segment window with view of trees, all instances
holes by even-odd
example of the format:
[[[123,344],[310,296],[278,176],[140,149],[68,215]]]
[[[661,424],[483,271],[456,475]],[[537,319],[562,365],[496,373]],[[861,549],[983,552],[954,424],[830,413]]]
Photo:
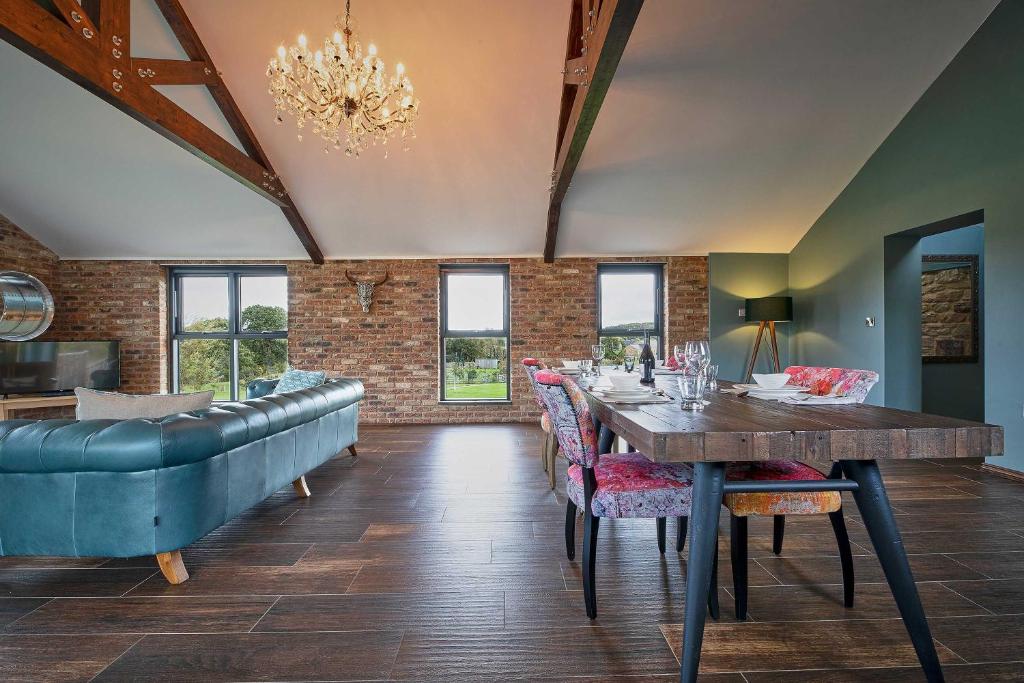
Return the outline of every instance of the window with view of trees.
[[[634,355],[639,355],[645,332],[651,332],[651,347],[657,357],[662,358],[663,332],[663,264],[616,263],[612,264],[599,264],[597,280],[598,316],[598,334],[600,341],[605,347],[605,361],[620,364],[628,349],[633,346]]]
[[[442,266],[440,274],[441,306],[441,372],[440,393],[442,401],[470,401],[509,400],[509,272],[507,266],[461,265]]]
[[[276,267],[174,268],[171,273],[170,304],[172,319],[172,382],[175,392],[214,390],[214,400],[244,400],[247,384],[255,379],[279,377],[287,368],[287,274],[284,268]]]

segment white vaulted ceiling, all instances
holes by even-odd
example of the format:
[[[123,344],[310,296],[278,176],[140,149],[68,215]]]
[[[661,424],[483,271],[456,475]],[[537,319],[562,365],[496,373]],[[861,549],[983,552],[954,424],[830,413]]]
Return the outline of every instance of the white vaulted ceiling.
[[[558,255],[675,254],[715,251],[789,251],[984,20],[997,0],[927,0],[881,1],[646,0],[563,207]],[[298,143],[293,120],[275,126],[264,70],[277,45],[305,32],[315,41],[329,29],[342,4],[339,0],[182,0],[188,15],[328,258],[540,255],[543,247],[568,18],[569,0],[535,0],[501,3],[476,0],[352,0],[362,42],[375,41],[389,66],[404,61],[423,104],[412,151],[369,149],[359,160],[324,152],[311,133]],[[304,252],[276,207],[9,45],[0,42],[0,212],[67,258],[303,258]],[[134,56],[182,56],[150,0],[132,0]],[[189,86],[162,90],[226,138],[234,139],[204,89]]]

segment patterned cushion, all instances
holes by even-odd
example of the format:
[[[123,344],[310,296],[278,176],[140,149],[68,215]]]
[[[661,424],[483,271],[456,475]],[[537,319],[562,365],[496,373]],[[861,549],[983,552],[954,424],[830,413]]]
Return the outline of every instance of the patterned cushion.
[[[728,494],[724,495],[724,503],[736,517],[756,515],[767,516],[796,514],[822,514],[839,510],[841,505],[841,495],[837,492],[812,492],[808,493],[750,493]],[[753,480],[758,481],[821,480],[827,478],[813,467],[794,461],[766,461],[760,462],[731,462],[727,468],[727,481]]]
[[[326,376],[325,372],[321,371],[304,371],[289,369],[282,376],[275,389],[275,393],[281,393],[315,387],[323,384]]]
[[[540,422],[542,430],[546,433],[551,433],[552,425],[550,417],[546,411],[542,414]]]
[[[599,462],[594,469],[597,485],[592,501],[592,511],[595,516],[613,518],[644,518],[689,516],[692,491],[692,469],[687,465],[679,463],[655,463],[639,452],[601,455]],[[573,465],[569,468],[566,487],[569,498],[580,507],[585,503],[582,468],[578,465]]]
[[[594,467],[598,461],[598,446],[597,431],[584,394],[571,379],[550,370],[543,369],[537,372],[534,377],[538,394],[543,401],[558,440],[560,450],[570,462],[585,467]]]
[[[863,402],[870,390],[879,379],[878,373],[872,371],[838,368],[798,366],[790,366],[783,371],[791,376],[790,383],[809,388],[812,395],[827,396],[850,397],[855,399],[859,402]]]

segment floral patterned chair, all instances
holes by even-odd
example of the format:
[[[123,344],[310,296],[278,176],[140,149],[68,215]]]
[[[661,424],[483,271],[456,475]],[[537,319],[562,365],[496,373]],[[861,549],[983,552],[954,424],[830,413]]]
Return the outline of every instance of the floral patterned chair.
[[[747,519],[751,516],[773,516],[773,551],[777,556],[782,550],[786,515],[828,514],[837,541],[843,575],[845,607],[852,607],[854,598],[854,576],[850,543],[843,515],[841,494],[835,491],[806,493],[741,493],[724,495],[724,504],[730,510],[731,548],[736,615],[738,620],[745,620],[747,612]],[[790,383],[809,388],[811,394],[821,396],[850,397],[861,403],[880,376],[873,371],[820,367],[792,366],[783,371],[791,376]],[[729,463],[726,477],[730,481],[761,480],[799,480],[826,479],[825,475],[809,465],[792,461],[767,461],[759,462]],[[839,476],[837,468],[828,477]]]
[[[600,454],[597,431],[585,396],[572,379],[546,369],[534,373],[538,393],[547,410],[562,453],[571,462],[566,479],[567,504],[565,528],[567,556],[572,560],[575,555],[575,529],[577,508],[583,508],[584,518],[583,561],[583,587],[587,615],[592,619],[596,617],[596,591],[595,578],[597,537],[600,518],[654,518],[658,520],[659,548],[664,553],[664,520],[668,517],[679,517],[681,527],[689,515],[691,499],[692,470],[688,465],[655,463],[639,452],[616,454]],[[709,591],[709,603],[713,617],[718,615],[716,590]]]
[[[552,429],[551,420],[546,408],[540,397],[534,376],[539,370],[546,369],[546,365],[534,358],[527,357],[522,360],[522,364],[531,383],[535,400],[542,411],[540,423],[545,435],[545,439],[541,452],[541,458],[544,471],[548,473],[550,487],[554,490],[556,481],[555,461],[559,448],[557,439]]]

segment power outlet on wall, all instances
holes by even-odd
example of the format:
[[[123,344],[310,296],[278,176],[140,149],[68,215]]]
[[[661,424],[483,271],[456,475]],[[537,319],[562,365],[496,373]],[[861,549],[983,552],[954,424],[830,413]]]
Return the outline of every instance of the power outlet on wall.
[[[745,312],[745,308],[742,307],[738,309],[738,317],[743,318],[745,318],[746,314]]]

